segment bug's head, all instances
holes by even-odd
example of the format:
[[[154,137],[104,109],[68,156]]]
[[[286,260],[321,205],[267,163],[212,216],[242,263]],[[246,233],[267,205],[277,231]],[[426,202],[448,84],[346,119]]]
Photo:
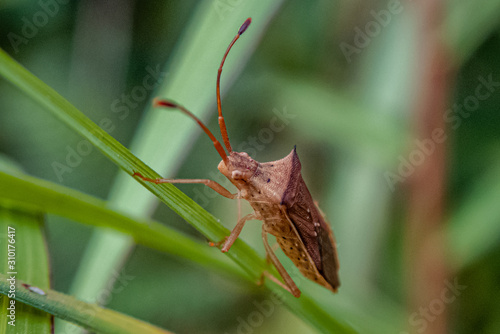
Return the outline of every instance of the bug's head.
[[[258,166],[258,162],[253,159],[245,152],[233,152],[228,156],[227,163],[223,160],[219,163],[218,168],[220,172],[224,175],[232,182],[236,185],[242,183],[244,183],[251,178],[254,174]]]

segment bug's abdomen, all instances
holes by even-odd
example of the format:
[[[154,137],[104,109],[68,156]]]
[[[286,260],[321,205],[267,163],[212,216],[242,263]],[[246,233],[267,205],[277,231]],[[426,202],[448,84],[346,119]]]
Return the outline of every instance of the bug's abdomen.
[[[333,291],[334,290],[331,286],[324,278],[319,272],[311,258],[307,252],[305,247],[302,242],[298,237],[294,236],[287,236],[289,237],[281,236],[276,236],[277,241],[281,248],[285,254],[294,264],[299,270],[303,276],[323,286],[328,288]],[[285,222],[289,224],[288,220]]]
[[[310,256],[295,227],[293,226],[285,215],[278,206],[272,208],[265,205],[252,205],[257,212],[261,215],[264,222],[266,231],[276,237],[277,242],[285,254],[294,264],[299,270],[303,276],[333,291],[335,291],[332,287],[321,274]]]

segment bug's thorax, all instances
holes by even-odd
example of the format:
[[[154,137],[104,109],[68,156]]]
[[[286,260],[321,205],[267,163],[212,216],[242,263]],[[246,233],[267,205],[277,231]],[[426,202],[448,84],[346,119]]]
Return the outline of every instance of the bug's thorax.
[[[292,170],[293,161],[298,159],[294,148],[286,157],[279,160],[269,162],[261,163],[253,159],[246,152],[232,152],[228,157],[227,166],[222,160],[218,166],[219,171],[229,179],[239,190],[241,198],[248,200],[251,204],[255,201],[264,201],[270,204],[280,204],[287,188]]]

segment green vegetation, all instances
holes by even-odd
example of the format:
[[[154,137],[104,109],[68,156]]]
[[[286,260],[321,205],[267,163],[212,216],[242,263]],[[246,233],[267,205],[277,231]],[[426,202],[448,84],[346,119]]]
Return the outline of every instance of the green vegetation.
[[[441,11],[399,1],[371,3],[331,1],[170,1],[155,4],[123,2],[120,8],[107,4],[61,3],[54,2],[6,2],[0,6],[0,95],[0,333],[50,333],[51,314],[55,316],[55,333],[82,332],[73,325],[104,333],[380,333],[420,332],[500,333],[498,300],[500,237],[500,113],[500,73],[498,27],[500,0],[448,1]],[[247,16],[254,20],[228,57],[222,77],[223,110],[234,150],[243,150],[259,161],[279,160],[296,145],[306,182],[333,227],[339,248],[342,286],[336,295],[303,278],[279,250],[278,255],[304,294],[298,300],[267,279],[262,287],[255,284],[267,267],[260,232],[261,222],[249,222],[227,255],[208,245],[208,241],[222,240],[236,224],[237,204],[199,185],[153,185],[130,176],[137,171],[149,177],[211,178],[232,189],[216,169],[220,158],[205,135],[183,114],[152,108],[153,97],[170,98],[196,113],[219,138],[215,104],[215,81],[219,62],[230,40]],[[8,324],[9,289],[9,226],[15,228],[16,328]],[[428,10],[435,14],[434,20],[423,20]]]

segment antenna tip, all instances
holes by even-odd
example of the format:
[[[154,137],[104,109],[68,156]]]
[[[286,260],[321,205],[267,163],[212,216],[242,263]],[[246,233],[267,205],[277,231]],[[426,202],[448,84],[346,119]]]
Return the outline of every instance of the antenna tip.
[[[242,35],[246,30],[250,24],[252,20],[251,18],[247,18],[240,28],[238,32],[238,35]]]
[[[153,106],[156,107],[161,107],[159,106],[170,108],[177,108],[178,106],[178,105],[172,102],[166,100],[162,100],[157,98],[154,98],[153,101]]]

